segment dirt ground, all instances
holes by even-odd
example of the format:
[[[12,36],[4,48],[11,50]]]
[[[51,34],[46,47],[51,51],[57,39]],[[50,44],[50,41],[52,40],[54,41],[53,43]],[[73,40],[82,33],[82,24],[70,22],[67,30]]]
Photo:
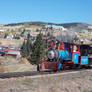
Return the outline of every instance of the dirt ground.
[[[0,92],[92,92],[92,70],[89,71],[87,70],[83,71],[82,71],[74,73],[71,73],[67,74],[69,73],[63,74],[64,73],[59,73],[59,75],[57,74],[51,76],[49,75],[37,77],[38,76],[30,77],[18,78],[4,79],[0,79]]]
[[[36,71],[36,65],[34,65],[30,64],[28,60],[26,59],[20,59],[22,58],[19,59],[15,57],[11,56],[3,56],[5,57],[0,57],[0,61],[2,64],[3,68],[1,69],[0,67],[1,70],[4,69],[4,72],[18,72],[31,71]]]

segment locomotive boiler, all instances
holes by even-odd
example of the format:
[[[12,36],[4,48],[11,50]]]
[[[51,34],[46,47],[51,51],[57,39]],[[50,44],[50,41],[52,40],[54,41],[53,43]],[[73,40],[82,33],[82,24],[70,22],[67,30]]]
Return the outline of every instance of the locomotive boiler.
[[[67,50],[56,50],[52,49],[47,52],[47,56],[48,60],[52,61],[51,60],[53,61],[54,60],[56,60],[69,59],[69,54]]]

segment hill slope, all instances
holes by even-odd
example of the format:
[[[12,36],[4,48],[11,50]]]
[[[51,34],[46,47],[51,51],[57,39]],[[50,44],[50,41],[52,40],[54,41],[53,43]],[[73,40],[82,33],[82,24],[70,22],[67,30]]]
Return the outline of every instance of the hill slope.
[[[85,29],[88,29],[89,26],[92,26],[86,23],[79,23],[81,22],[77,23],[78,22],[72,23],[67,23],[61,24],[51,23],[45,22],[41,22],[37,21],[39,22],[26,22],[18,23],[8,24],[4,26],[16,26],[25,25],[25,27],[28,26],[35,25],[36,26],[40,26],[41,27],[47,25],[52,25],[63,26],[63,27],[68,29],[69,30],[73,31],[78,32]]]

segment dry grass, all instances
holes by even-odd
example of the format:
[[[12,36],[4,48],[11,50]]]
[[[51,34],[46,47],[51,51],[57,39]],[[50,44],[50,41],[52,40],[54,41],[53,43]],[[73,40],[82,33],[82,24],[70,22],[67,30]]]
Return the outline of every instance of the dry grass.
[[[5,68],[3,64],[3,59],[4,59],[1,55],[0,57],[0,72],[5,72]]]
[[[6,70],[6,72],[21,72],[32,71],[36,71],[36,66],[29,64],[18,64],[14,65],[11,65],[5,66]]]
[[[5,72],[6,70],[4,66],[2,65],[0,65],[0,72]]]
[[[4,59],[1,55],[0,58],[0,65],[4,64],[3,63],[3,59]]]
[[[7,56],[3,57],[1,60],[0,58],[0,62],[2,62],[3,67],[4,65],[5,71],[6,72],[18,72],[31,71],[36,71],[36,66],[35,65],[31,65],[27,60],[28,59],[23,58],[22,60],[20,59],[15,58],[15,57],[10,56]],[[0,69],[3,70],[3,69],[4,68]]]
[[[20,61],[20,63],[24,64],[28,64],[29,62],[26,58],[22,58]]]
[[[6,45],[11,45],[18,46],[22,44],[23,42],[23,40],[11,39],[6,39],[0,38],[0,43],[3,43],[1,44],[8,46]]]

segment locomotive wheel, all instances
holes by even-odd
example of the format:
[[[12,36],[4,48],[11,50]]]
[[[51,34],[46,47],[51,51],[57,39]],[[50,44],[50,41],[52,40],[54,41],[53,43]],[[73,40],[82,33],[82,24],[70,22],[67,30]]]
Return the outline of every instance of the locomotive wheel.
[[[53,70],[53,72],[57,72],[57,70]]]
[[[92,66],[88,65],[88,69],[92,68]]]
[[[77,65],[73,64],[72,69],[76,69],[77,67]]]
[[[82,66],[80,65],[79,64],[78,69],[82,69]]]
[[[61,70],[66,70],[66,67],[65,69],[66,64],[63,64],[61,68]]]

